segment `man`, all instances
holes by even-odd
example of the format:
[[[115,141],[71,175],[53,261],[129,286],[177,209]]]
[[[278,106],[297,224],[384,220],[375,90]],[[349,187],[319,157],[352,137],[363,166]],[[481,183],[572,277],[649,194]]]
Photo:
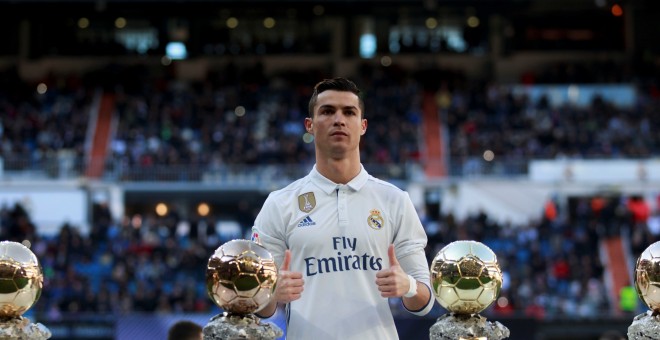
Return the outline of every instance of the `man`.
[[[257,314],[261,317],[271,317],[274,313],[278,302],[287,304],[287,339],[398,339],[397,333],[387,298],[401,298],[405,308],[413,314],[424,315],[433,307],[428,265],[424,251],[427,238],[408,194],[394,186],[369,175],[360,162],[359,142],[367,127],[367,121],[364,117],[364,104],[359,95],[360,91],[354,83],[344,78],[335,78],[322,81],[316,85],[309,103],[309,117],[305,119],[306,130],[314,136],[316,164],[309,174],[286,187],[270,194],[255,221],[253,240],[261,243],[272,253],[280,269],[273,300]]]
[[[203,340],[203,330],[201,326],[191,321],[186,320],[182,320],[175,323],[169,328],[168,333],[168,340]]]

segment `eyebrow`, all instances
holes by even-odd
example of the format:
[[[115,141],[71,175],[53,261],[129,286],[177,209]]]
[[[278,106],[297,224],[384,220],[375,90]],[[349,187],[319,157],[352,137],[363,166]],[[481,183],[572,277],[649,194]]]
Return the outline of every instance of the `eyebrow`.
[[[320,108],[318,109],[331,108],[335,109],[336,107],[336,106],[329,104],[325,104],[318,107]],[[344,110],[350,109],[354,110],[358,110],[358,108],[354,106],[345,106],[341,108]]]

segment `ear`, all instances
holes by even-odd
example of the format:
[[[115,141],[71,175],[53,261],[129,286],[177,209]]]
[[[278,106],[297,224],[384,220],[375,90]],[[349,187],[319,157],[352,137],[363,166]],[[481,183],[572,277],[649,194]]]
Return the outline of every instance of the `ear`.
[[[313,122],[312,118],[307,117],[304,122],[306,131],[311,134],[313,134]]]
[[[361,131],[361,135],[364,135],[366,133],[368,122],[367,124],[367,119],[362,119],[362,124],[361,122],[362,127]]]

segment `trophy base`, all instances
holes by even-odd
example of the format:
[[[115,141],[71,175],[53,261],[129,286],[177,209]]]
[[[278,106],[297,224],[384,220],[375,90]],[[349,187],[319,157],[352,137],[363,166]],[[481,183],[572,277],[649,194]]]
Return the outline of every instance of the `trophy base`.
[[[18,316],[20,317],[6,318],[0,318],[0,339],[36,340],[49,339],[52,335],[51,331],[46,327],[40,323],[31,323],[29,319]]]
[[[283,336],[283,331],[277,326],[270,323],[260,323],[260,319],[251,314],[245,315],[230,314],[226,312],[212,317],[207,325],[203,327],[203,340],[230,340],[239,339],[262,340],[273,340]]]
[[[430,340],[455,340],[461,338],[467,339],[478,338],[485,338],[489,340],[496,340],[505,339],[510,336],[510,330],[498,322],[492,322],[488,321],[483,317],[478,314],[465,315],[449,313],[439,317],[434,325],[430,329]]]
[[[660,340],[660,319],[656,316],[654,316],[652,311],[648,311],[634,317],[632,324],[629,326],[627,334],[629,340]]]

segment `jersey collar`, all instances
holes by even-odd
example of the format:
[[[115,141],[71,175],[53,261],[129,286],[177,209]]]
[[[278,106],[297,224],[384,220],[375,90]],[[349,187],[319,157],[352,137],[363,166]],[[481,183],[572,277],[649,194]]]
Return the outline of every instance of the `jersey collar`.
[[[317,186],[324,192],[327,194],[331,194],[334,191],[341,186],[341,184],[337,184],[325,177],[317,170],[316,166],[315,164],[310,173],[311,178],[313,183]],[[355,191],[359,191],[367,182],[369,177],[368,173],[361,164],[361,169],[357,176],[353,178],[350,182],[345,185]]]

